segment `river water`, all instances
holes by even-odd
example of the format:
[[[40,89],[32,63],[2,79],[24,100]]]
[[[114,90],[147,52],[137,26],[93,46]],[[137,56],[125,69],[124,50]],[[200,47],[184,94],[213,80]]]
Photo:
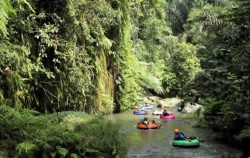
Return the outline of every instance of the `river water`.
[[[235,148],[220,141],[215,139],[215,134],[210,131],[206,129],[194,128],[191,126],[196,122],[192,119],[187,119],[179,117],[186,114],[179,113],[174,109],[170,110],[176,115],[176,119],[162,120],[157,116],[150,114],[149,115],[149,120],[154,120],[161,123],[163,125],[158,129],[141,130],[136,128],[137,122],[145,116],[141,115],[133,115],[133,110],[122,113],[109,115],[108,118],[114,122],[120,124],[120,131],[125,134],[126,138],[126,142],[128,147],[128,151],[127,156],[129,158],[174,158],[224,158],[240,158],[241,154],[242,154],[240,150]],[[200,147],[194,148],[188,148],[172,147],[173,131],[176,127],[188,136],[197,136],[206,140],[200,144]]]

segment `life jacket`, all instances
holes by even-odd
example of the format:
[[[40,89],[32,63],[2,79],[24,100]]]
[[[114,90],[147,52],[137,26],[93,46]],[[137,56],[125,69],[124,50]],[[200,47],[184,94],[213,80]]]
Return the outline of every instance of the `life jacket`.
[[[138,122],[140,123],[144,123],[144,119],[142,119]]]
[[[184,140],[185,139],[185,135],[182,133],[180,133],[174,136],[176,137],[173,139],[178,140]]]
[[[163,116],[168,116],[169,114],[167,111],[163,111]]]

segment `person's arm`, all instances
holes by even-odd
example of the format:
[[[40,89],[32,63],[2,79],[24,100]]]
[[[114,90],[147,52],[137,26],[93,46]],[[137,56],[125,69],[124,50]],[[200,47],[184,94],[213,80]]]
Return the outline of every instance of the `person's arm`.
[[[184,133],[180,133],[179,136],[180,139],[186,140],[187,138]]]
[[[191,138],[186,136],[182,133],[184,140],[191,141],[193,140],[191,139],[189,139]]]
[[[146,125],[148,129],[150,129],[149,124],[148,120],[147,122],[146,120]]]

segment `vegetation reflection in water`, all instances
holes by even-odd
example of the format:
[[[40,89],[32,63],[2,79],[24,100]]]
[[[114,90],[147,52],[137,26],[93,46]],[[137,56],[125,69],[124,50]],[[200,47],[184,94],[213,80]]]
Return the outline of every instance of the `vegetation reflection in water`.
[[[155,158],[163,158],[161,157],[170,158],[208,158],[220,158],[225,153],[230,153],[231,157],[235,157],[236,158],[240,157],[241,153],[239,150],[228,145],[215,139],[216,133],[211,132],[206,129],[194,128],[192,127],[196,121],[195,119],[186,119],[180,117],[181,113],[174,112],[178,118],[171,120],[162,120],[157,116],[149,115],[149,120],[154,120],[158,122],[161,122],[162,126],[158,129],[140,130],[135,127],[138,121],[143,118],[143,115],[133,115],[131,110],[120,114],[116,114],[110,115],[107,118],[121,125],[120,131],[124,133],[126,137],[128,149],[128,158],[132,157]],[[197,148],[186,148],[174,147],[172,146],[173,134],[173,129],[180,128],[186,135],[191,136],[195,135],[205,139],[205,141]]]

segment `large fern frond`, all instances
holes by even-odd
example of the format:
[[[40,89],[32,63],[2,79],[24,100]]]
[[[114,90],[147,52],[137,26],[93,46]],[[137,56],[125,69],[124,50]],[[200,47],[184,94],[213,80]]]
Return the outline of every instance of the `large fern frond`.
[[[15,10],[13,8],[10,3],[10,0],[1,0],[0,3],[0,34],[2,37],[6,37],[8,34],[7,28],[6,26],[8,22],[9,17],[11,14],[15,14]]]

